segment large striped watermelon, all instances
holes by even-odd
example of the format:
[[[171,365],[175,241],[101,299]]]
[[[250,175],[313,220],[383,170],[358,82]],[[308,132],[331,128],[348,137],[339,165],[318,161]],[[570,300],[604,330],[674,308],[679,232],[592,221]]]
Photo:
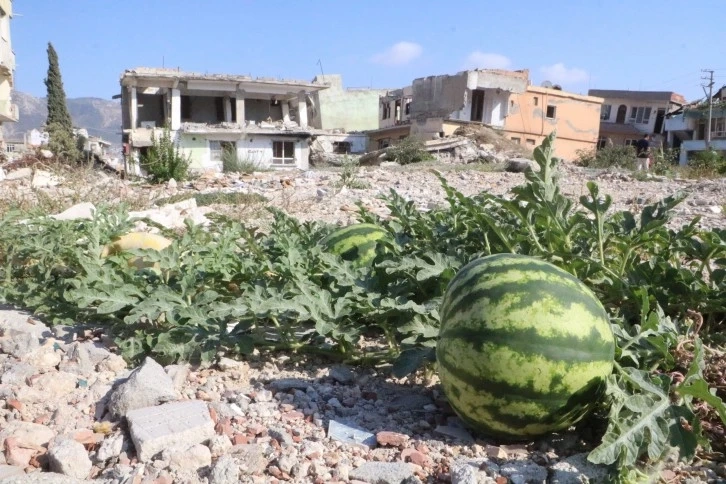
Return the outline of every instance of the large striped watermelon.
[[[355,265],[360,267],[368,265],[372,262],[376,254],[376,247],[379,240],[390,237],[389,233],[379,226],[374,224],[360,223],[343,227],[331,233],[320,242],[323,247],[328,251],[338,255],[345,260],[351,261]]]
[[[549,263],[533,257],[508,254],[497,254],[474,260],[461,269],[448,285],[441,307],[441,326],[436,351],[441,383],[452,407],[468,425],[486,434],[513,439],[521,439],[567,428],[585,416],[602,396],[605,380],[612,371],[614,362],[614,338],[606,312],[594,294],[577,278]]]

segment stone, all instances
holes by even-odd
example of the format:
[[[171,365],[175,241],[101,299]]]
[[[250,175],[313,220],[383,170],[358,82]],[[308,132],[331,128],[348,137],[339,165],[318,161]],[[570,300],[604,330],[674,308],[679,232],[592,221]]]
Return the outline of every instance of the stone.
[[[116,433],[107,436],[101,443],[96,453],[95,458],[98,462],[105,462],[120,455],[124,448],[125,438],[123,433]]]
[[[594,464],[587,460],[587,453],[579,453],[568,457],[550,467],[550,483],[555,484],[579,484],[585,482],[605,482],[608,476],[608,469],[606,466]]]
[[[32,386],[57,397],[61,397],[72,393],[76,388],[78,381],[78,376],[73,374],[61,371],[50,373],[44,373],[34,380]]]
[[[54,156],[53,152],[47,149],[42,149],[41,148],[40,153],[43,158],[49,159],[52,159]]]
[[[203,467],[210,466],[212,462],[212,455],[210,450],[207,446],[200,444],[196,444],[191,446],[179,445],[169,447],[163,450],[162,455],[162,460],[169,463],[170,470],[183,472],[190,471],[196,471]]]
[[[351,369],[347,366],[343,365],[334,365],[330,370],[329,376],[339,383],[344,384],[349,384],[354,381],[355,375]]]
[[[231,450],[229,455],[233,456],[235,460],[239,465],[242,474],[249,475],[259,474],[264,471],[268,464],[268,460],[265,456],[264,448],[262,445],[254,444],[242,444],[240,445],[235,445]]]
[[[172,190],[176,190],[178,186],[177,182],[174,178],[170,178],[167,182],[167,189]]]
[[[178,364],[176,365],[169,365],[164,368],[166,373],[171,379],[176,390],[181,390],[186,382],[189,374],[189,366],[185,364]]]
[[[52,472],[32,472],[34,473],[25,474],[24,476],[12,477],[2,480],[2,484],[83,484],[89,482],[83,479],[79,479],[61,474]]]
[[[148,356],[142,365],[131,373],[127,380],[114,389],[109,397],[108,408],[112,416],[116,418],[127,416],[128,412],[133,410],[151,406],[177,399],[177,394],[174,387],[174,383],[161,366]]]
[[[388,408],[392,411],[414,411],[423,412],[425,406],[434,404],[433,400],[428,396],[417,393],[406,393],[397,396],[390,401]]]
[[[535,170],[537,165],[531,160],[524,158],[512,158],[507,161],[505,168],[506,172],[523,173],[529,169]]]
[[[13,171],[11,171],[5,174],[5,180],[19,180],[25,178],[30,178],[32,175],[32,169],[28,167],[24,167]]]
[[[188,447],[206,440],[215,435],[214,424],[210,416],[208,408],[204,402],[196,400],[168,403],[154,407],[149,407],[132,410],[126,415],[129,425],[130,434],[140,461],[145,462],[166,448],[177,445],[184,445]]]
[[[238,484],[240,481],[239,477],[241,472],[240,466],[236,459],[230,455],[223,455],[215,462],[211,469],[209,476],[209,484]]]
[[[8,422],[0,432],[0,446],[6,438],[12,436],[16,438],[22,443],[40,447],[49,443],[56,435],[53,430],[44,425],[28,422],[16,421]]]
[[[5,479],[13,477],[22,476],[26,475],[23,467],[1,464],[0,467],[0,481],[5,482]]]
[[[248,365],[244,362],[225,357],[222,357],[217,364],[220,370],[224,371],[243,370],[247,369]]]
[[[371,461],[365,463],[359,467],[349,472],[349,478],[369,483],[380,484],[399,484],[403,481],[413,476],[415,471],[415,466],[406,463],[398,462],[375,462]]]
[[[0,352],[8,354],[20,359],[40,346],[40,342],[38,338],[32,334],[11,329],[7,329],[4,331],[0,329],[2,336],[0,336]]]
[[[528,460],[522,461],[510,461],[501,465],[499,471],[502,476],[509,478],[513,484],[524,484],[532,482],[545,482],[548,476],[548,472],[546,468]]]
[[[274,390],[280,392],[285,392],[296,389],[301,390],[306,390],[310,386],[310,382],[302,379],[296,378],[282,378],[270,382],[269,386]],[[261,399],[256,401],[262,401]]]
[[[233,446],[233,445],[229,437],[225,435],[214,435],[209,441],[208,446],[210,450],[212,457],[219,457],[223,455],[229,451]]]
[[[329,422],[328,431],[328,437],[341,442],[368,447],[371,448],[376,446],[376,436],[368,431],[358,427],[340,422],[331,419]]]
[[[72,206],[59,214],[51,215],[51,218],[58,220],[73,220],[92,219],[96,209],[93,203],[88,202],[84,202]]]
[[[36,349],[32,351],[24,357],[25,362],[33,366],[38,370],[43,371],[53,370],[59,366],[62,360],[62,356],[61,352],[57,350],[57,346],[54,340],[50,339]]]
[[[53,187],[59,185],[62,181],[62,179],[50,172],[43,170],[36,170],[33,175],[31,183],[32,188],[48,188]]]
[[[387,431],[381,431],[376,434],[376,439],[378,444],[383,446],[387,446],[400,447],[406,444],[409,440],[409,436],[397,432]]]
[[[459,440],[464,443],[470,444],[474,442],[474,439],[471,435],[466,429],[457,426],[445,425],[447,426],[440,425],[435,428],[434,433],[440,435],[454,438]]]
[[[7,464],[24,468],[28,467],[31,460],[42,448],[22,443],[15,437],[9,437],[4,440],[3,447],[3,455]]]
[[[26,380],[37,373],[36,367],[25,362],[18,362],[6,369],[5,372],[0,375],[0,383],[8,385],[21,385],[25,384]]]
[[[62,439],[55,442],[49,447],[48,454],[48,460],[51,471],[79,479],[85,479],[89,474],[91,470],[92,464],[87,452],[82,444],[71,439]]]

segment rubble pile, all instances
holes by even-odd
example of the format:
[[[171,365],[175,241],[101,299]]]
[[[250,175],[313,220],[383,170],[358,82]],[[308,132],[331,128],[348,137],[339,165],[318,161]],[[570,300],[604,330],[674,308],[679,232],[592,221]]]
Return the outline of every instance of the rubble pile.
[[[48,327],[25,313],[7,309],[0,311],[0,481],[5,482],[75,483],[79,482],[159,484],[177,482],[220,484],[285,482],[352,483],[450,482],[455,483],[541,482],[572,483],[604,478],[605,469],[586,462],[589,443],[573,433],[551,436],[527,445],[503,445],[473,436],[449,408],[435,385],[402,383],[388,378],[385,372],[330,364],[325,361],[281,354],[255,355],[245,362],[222,358],[214,366],[161,365],[149,358],[132,370],[111,349],[104,334],[71,327]],[[713,477],[726,469],[698,469],[704,477]]]

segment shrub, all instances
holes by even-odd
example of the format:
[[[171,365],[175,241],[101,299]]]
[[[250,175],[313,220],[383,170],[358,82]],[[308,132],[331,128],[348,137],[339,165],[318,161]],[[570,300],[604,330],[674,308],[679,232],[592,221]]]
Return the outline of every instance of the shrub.
[[[244,173],[248,174],[262,170],[257,163],[249,159],[244,158],[240,158],[234,149],[225,149],[222,156],[222,169],[224,173]]]
[[[366,189],[370,187],[370,185],[364,181],[358,178],[359,159],[358,159],[345,156],[342,166],[340,178],[335,184],[336,187],[342,188],[344,187],[352,189]]]
[[[418,138],[409,136],[388,149],[388,155],[397,162],[402,165],[424,161],[433,160],[434,158],[424,147],[424,143]]]
[[[578,158],[576,160],[576,164],[584,167],[595,168],[607,168],[614,167],[629,168],[633,169],[636,156],[636,149],[632,146],[607,146],[600,149],[591,151],[581,150],[577,151]]]
[[[709,150],[701,151],[695,153],[689,158],[688,165],[698,176],[716,176],[726,173],[726,158],[720,153],[710,148]]]
[[[81,160],[81,153],[78,149],[76,140],[72,132],[62,125],[58,123],[51,123],[46,127],[49,137],[48,149],[54,154],[57,160],[66,163],[74,163]]]
[[[152,132],[152,145],[148,150],[146,154],[141,157],[141,166],[148,174],[152,182],[157,183],[165,182],[173,178],[178,181],[186,179],[188,175],[190,160],[188,156],[182,155],[177,145],[172,139],[169,128],[165,127],[159,139],[158,140]]]

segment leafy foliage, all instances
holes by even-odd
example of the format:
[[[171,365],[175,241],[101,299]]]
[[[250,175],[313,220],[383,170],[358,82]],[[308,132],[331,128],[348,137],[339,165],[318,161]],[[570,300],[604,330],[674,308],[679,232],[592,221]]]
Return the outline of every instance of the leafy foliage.
[[[616,364],[601,411],[608,423],[601,444],[590,455],[591,461],[619,466],[622,475],[633,474],[636,464],[663,458],[672,451],[682,460],[692,459],[698,446],[708,446],[693,405],[709,404],[726,423],[726,406],[703,377],[703,350],[724,320],[726,304],[726,230],[699,230],[697,220],[677,229],[667,227],[672,211],[686,196],[677,193],[644,208],[640,214],[611,211],[612,199],[591,182],[578,203],[561,195],[552,134],[533,153],[539,170],[526,172],[526,182],[504,198],[485,193],[469,198],[452,188],[439,173],[448,206],[423,213],[393,190],[384,198],[392,215],[387,221],[359,206],[358,221],[378,224],[391,234],[391,240],[379,243],[373,266],[359,268],[323,250],[318,242],[334,228],[320,223],[302,223],[276,210],[268,234],[219,216],[207,229],[188,224],[185,233],[163,252],[133,251],[158,266],[139,270],[128,266],[124,255],[99,258],[101,247],[115,236],[128,232],[132,224],[123,208],[100,208],[91,221],[62,221],[30,215],[30,222],[20,224],[21,213],[11,213],[0,220],[0,300],[31,308],[53,323],[79,323],[105,326],[126,358],[135,361],[149,354],[164,362],[210,360],[221,352],[242,355],[264,349],[310,352],[358,364],[390,364],[395,377],[403,377],[421,368],[432,369],[439,322],[438,308],[447,285],[459,268],[476,257],[497,253],[517,253],[540,257],[577,276],[595,292],[610,313],[617,341]],[[682,380],[675,377],[679,364],[673,355],[687,344],[692,347],[693,359]],[[689,323],[696,312],[703,320],[702,341]]]
[[[433,156],[427,151],[425,149],[423,141],[413,136],[409,136],[401,140],[396,144],[388,148],[388,157],[402,165],[423,161],[432,160]]]
[[[165,126],[158,140],[152,132],[152,145],[148,150],[146,154],[141,156],[141,166],[148,174],[152,182],[161,183],[173,179],[179,181],[187,179],[190,162],[189,156],[184,156],[172,138],[170,129]]]
[[[589,151],[579,150],[578,155],[577,164],[585,167],[594,168],[608,168],[613,167],[634,168],[636,156],[636,149],[632,146],[606,146],[596,150]]]

